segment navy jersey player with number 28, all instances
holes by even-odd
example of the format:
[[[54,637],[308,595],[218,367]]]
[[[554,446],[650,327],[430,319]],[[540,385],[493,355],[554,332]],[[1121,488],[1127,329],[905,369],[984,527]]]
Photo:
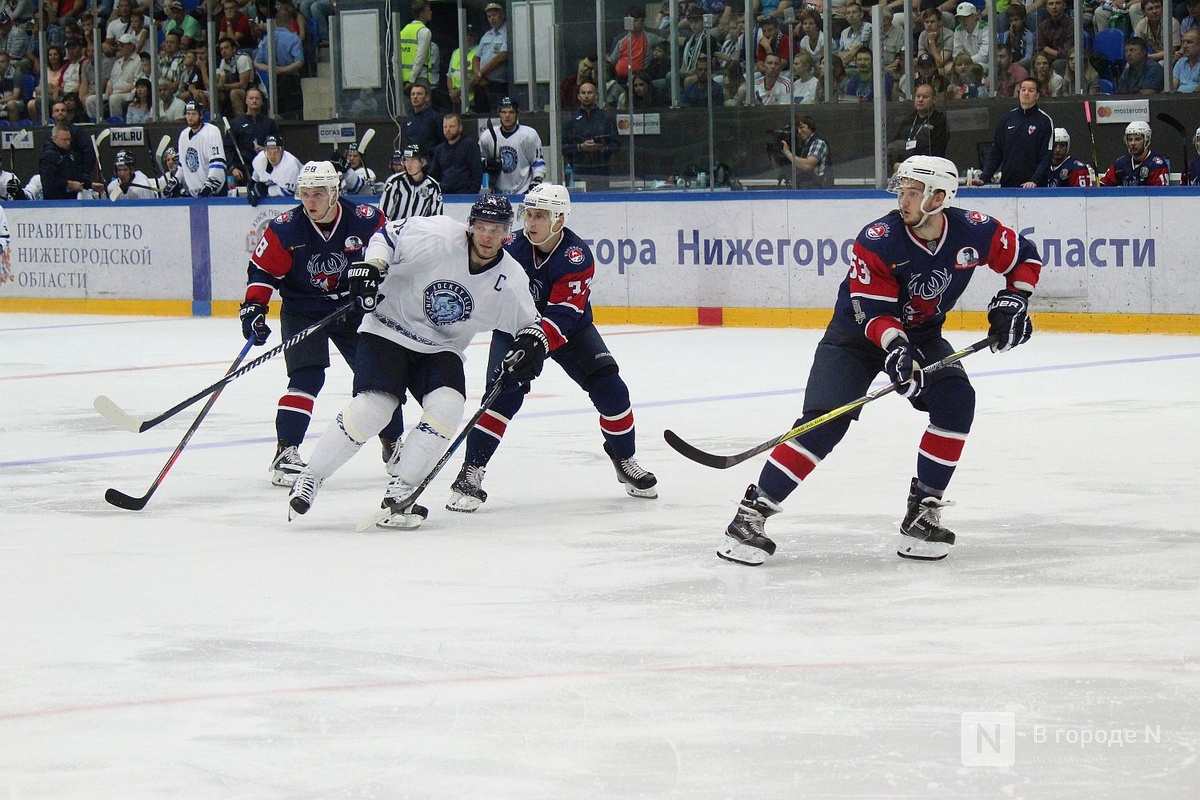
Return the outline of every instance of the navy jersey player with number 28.
[[[855,240],[850,271],[840,286],[833,317],[817,349],[809,376],[799,425],[863,396],[878,373],[884,371],[900,395],[930,418],[921,440],[896,554],[923,561],[945,559],[956,536],[939,523],[945,494],[974,419],[975,393],[960,363],[927,374],[921,369],[955,352],[941,332],[947,314],[961,297],[977,267],[984,266],[1004,277],[1006,286],[989,302],[988,315],[994,350],[1006,351],[1027,341],[1032,332],[1027,301],[1038,281],[1042,262],[1034,245],[1001,222],[981,213],[951,207],[958,188],[958,168],[949,160],[931,156],[913,156],[901,164],[888,186],[899,197],[898,209],[866,226]],[[717,552],[722,559],[757,566],[777,548],[764,532],[765,519],[782,511],[781,503],[841,441],[860,408],[774,447],[757,483],[749,486]]]

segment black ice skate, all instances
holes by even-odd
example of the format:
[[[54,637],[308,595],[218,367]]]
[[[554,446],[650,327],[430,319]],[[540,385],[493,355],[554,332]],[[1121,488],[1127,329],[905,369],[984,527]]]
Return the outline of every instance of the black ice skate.
[[[288,517],[289,521],[308,512],[315,500],[315,496],[323,481],[305,467],[294,480],[289,496],[289,508]]]
[[[724,544],[717,550],[717,555],[724,560],[754,566],[761,565],[767,555],[773,555],[777,545],[765,535],[765,520],[783,510],[781,506],[764,496],[759,495],[757,487],[751,484],[747,489],[732,522],[727,526]]]
[[[452,485],[452,495],[446,506],[447,510],[465,513],[470,513],[478,509],[487,499],[487,492],[480,487],[485,474],[485,468],[464,463],[457,478]]]
[[[271,465],[271,481],[273,485],[284,487],[292,487],[297,477],[306,466],[299,455],[297,446],[288,446],[278,442],[276,455]]]
[[[658,498],[657,487],[657,480],[654,474],[641,467],[633,456],[623,459],[617,458],[613,453],[609,444],[605,441],[604,450],[612,462],[620,483],[624,485],[626,492],[633,497],[648,499],[654,499]]]
[[[920,498],[917,494],[917,479],[914,478],[911,485],[906,514],[900,526],[901,535],[897,555],[903,558],[934,561],[946,558],[950,547],[955,541],[955,534],[940,525],[940,509],[954,504],[932,496]]]

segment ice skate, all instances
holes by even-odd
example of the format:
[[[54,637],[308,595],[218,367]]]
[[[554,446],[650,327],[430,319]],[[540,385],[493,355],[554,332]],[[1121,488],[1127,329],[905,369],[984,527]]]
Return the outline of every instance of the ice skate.
[[[657,480],[654,474],[642,468],[634,457],[623,459],[617,458],[613,453],[609,444],[605,441],[604,450],[612,462],[620,483],[624,485],[626,492],[633,497],[649,499],[654,499],[658,498],[657,485]]]
[[[391,513],[375,522],[377,527],[410,530],[417,528],[428,517],[428,509],[409,500],[415,493],[415,487],[395,477],[387,487],[381,507]]]
[[[911,485],[906,514],[901,524],[897,555],[903,558],[934,561],[946,558],[950,547],[955,541],[955,534],[940,525],[940,509],[954,504],[936,497],[930,496],[919,498],[916,493],[916,478]]]
[[[289,494],[289,508],[288,517],[289,521],[300,515],[307,513],[315,500],[315,496],[323,481],[305,467],[295,479]]]
[[[724,542],[717,552],[718,557],[728,561],[754,566],[761,565],[767,555],[773,555],[777,545],[765,535],[765,520],[783,510],[781,506],[764,496],[759,496],[757,486],[750,484],[733,520],[727,527]]]
[[[457,478],[452,485],[452,495],[446,506],[447,510],[465,513],[471,513],[478,509],[487,499],[487,492],[480,487],[485,474],[485,468],[464,463]]]
[[[297,477],[307,466],[302,460],[299,455],[297,446],[287,446],[280,442],[277,446],[277,453],[270,467],[272,484],[277,486],[290,487],[296,482]]]
[[[380,436],[380,440],[382,447],[382,456],[387,473],[393,478],[399,476],[399,461],[403,446],[403,441],[400,439],[391,439]]]

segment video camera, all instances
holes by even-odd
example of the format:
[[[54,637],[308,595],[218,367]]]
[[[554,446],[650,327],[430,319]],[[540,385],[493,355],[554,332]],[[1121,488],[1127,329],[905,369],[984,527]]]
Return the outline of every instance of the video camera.
[[[770,137],[766,143],[765,148],[773,163],[780,165],[787,164],[786,160],[783,155],[782,143],[791,141],[791,129],[787,126],[770,131]]]

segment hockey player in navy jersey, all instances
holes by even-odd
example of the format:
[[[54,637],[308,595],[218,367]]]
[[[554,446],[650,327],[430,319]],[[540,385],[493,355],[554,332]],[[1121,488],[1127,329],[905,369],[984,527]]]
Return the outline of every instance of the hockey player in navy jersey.
[[[567,375],[586,391],[598,412],[604,450],[612,462],[619,481],[631,497],[657,498],[657,478],[639,465],[635,457],[635,428],[628,387],[619,374],[618,365],[593,323],[589,287],[594,275],[594,256],[585,242],[566,226],[570,211],[569,190],[559,185],[543,183],[530,189],[523,202],[524,231],[514,235],[504,248],[523,266],[552,348],[551,358],[563,368]],[[467,437],[465,461],[454,483],[447,510],[473,513],[488,496],[481,486],[485,469],[510,424],[522,406],[529,386],[510,385],[503,391]],[[487,382],[489,391],[501,374],[504,356],[512,344],[512,337],[497,330],[492,336]]]
[[[1198,127],[1195,133],[1193,141],[1198,155],[1190,160],[1188,166],[1188,185],[1200,185],[1200,127]]]
[[[950,160],[931,156],[912,156],[902,163],[888,185],[899,196],[898,209],[864,227],[854,242],[849,275],[841,282],[832,320],[816,350],[805,393],[802,424],[864,395],[878,373],[884,371],[900,395],[930,418],[917,452],[916,475],[911,482],[897,550],[899,556],[929,561],[945,558],[956,537],[939,522],[944,496],[973,423],[975,391],[959,362],[927,375],[921,368],[951,354],[956,349],[941,335],[946,316],[961,297],[977,267],[984,266],[1004,277],[1005,285],[988,304],[989,333],[997,337],[993,349],[1004,352],[1027,341],[1032,332],[1027,300],[1038,282],[1042,262],[1034,245],[1011,229],[985,214],[951,207],[958,188],[958,170]],[[859,412],[855,410],[774,448],[756,483],[749,486],[717,552],[722,559],[757,566],[777,548],[764,531],[765,520],[783,510],[780,505],[838,444]]]
[[[1166,161],[1162,156],[1150,149],[1150,144],[1152,132],[1149,124],[1142,121],[1134,121],[1127,125],[1124,137],[1128,153],[1115,160],[1100,180],[1101,186],[1170,186],[1169,169]]]
[[[1088,187],[1092,185],[1092,171],[1089,166],[1070,154],[1070,137],[1068,131],[1064,128],[1054,128],[1054,148],[1047,183],[1047,187]]]
[[[285,341],[338,308],[352,303],[346,271],[350,264],[361,260],[368,240],[386,221],[376,208],[363,204],[356,204],[339,196],[340,178],[330,161],[312,161],[304,165],[297,179],[296,197],[302,202],[270,221],[249,262],[247,291],[239,313],[244,337],[264,345],[271,333],[266,321],[271,295],[278,290],[281,300],[280,318],[282,337]],[[279,399],[276,416],[277,450],[271,465],[271,482],[278,486],[291,486],[305,465],[298,452],[311,420],[316,398],[324,384],[331,341],[352,368],[355,362],[362,312],[352,307],[344,317],[284,351],[289,382],[287,392]],[[389,473],[395,471],[402,425],[400,408],[380,436]]]

